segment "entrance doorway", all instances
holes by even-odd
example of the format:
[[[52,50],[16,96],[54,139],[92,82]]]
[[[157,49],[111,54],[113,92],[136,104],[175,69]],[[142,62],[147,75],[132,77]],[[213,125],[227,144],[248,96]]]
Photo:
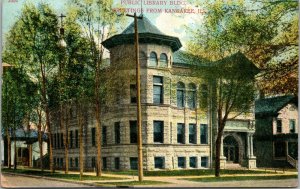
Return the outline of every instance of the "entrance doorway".
[[[227,162],[232,163],[239,163],[239,147],[237,142],[233,136],[226,136],[223,142],[223,149],[224,155],[226,158]]]

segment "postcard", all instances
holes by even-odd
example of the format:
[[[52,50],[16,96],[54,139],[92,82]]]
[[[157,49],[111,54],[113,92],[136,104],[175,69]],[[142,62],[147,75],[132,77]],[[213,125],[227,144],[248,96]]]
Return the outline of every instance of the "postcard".
[[[65,187],[195,187],[298,187],[298,141],[299,121],[298,102],[299,20],[298,1],[218,0],[65,0],[3,0],[1,6],[2,19],[1,114],[1,186],[5,188],[34,187],[40,188]]]

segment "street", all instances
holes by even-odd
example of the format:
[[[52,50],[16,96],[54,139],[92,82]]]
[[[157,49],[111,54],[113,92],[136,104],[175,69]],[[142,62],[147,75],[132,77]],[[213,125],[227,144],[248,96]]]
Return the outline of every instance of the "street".
[[[21,176],[6,174],[2,174],[1,177],[1,187],[9,188],[24,187],[28,188],[39,187],[84,187],[90,187],[90,186],[79,184],[72,183],[68,182],[63,182],[59,181],[51,180],[40,178],[33,178]]]

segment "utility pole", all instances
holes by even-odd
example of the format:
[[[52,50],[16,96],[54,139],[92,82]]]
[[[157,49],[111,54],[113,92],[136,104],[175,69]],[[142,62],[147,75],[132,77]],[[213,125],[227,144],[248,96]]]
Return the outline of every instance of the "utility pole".
[[[139,181],[143,181],[143,163],[142,144],[142,130],[141,111],[141,103],[140,84],[140,73],[139,54],[139,47],[138,26],[137,19],[142,19],[142,16],[137,16],[135,12],[134,15],[125,14],[127,15],[125,16],[133,17],[134,19],[135,45],[136,65],[136,84],[137,104],[137,115],[138,135],[138,173]]]

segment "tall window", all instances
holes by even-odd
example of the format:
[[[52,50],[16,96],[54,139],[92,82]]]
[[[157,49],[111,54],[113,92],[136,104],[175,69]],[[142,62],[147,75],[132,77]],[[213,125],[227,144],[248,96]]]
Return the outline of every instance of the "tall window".
[[[63,165],[63,158],[60,158],[60,166],[62,169]]]
[[[121,158],[117,157],[115,159],[115,168],[116,170],[120,169],[120,159]]]
[[[201,97],[200,96],[199,102],[200,100],[200,108],[206,108],[208,99],[208,86],[205,84],[201,84],[200,87],[200,93],[199,93]]]
[[[120,122],[115,122],[115,127],[114,125],[115,129],[114,127],[115,135],[115,142],[116,144],[120,144]]]
[[[155,52],[151,52],[150,55],[149,66],[157,66],[158,62],[157,58],[157,54]]]
[[[130,143],[137,143],[137,121],[130,121]]]
[[[185,106],[185,97],[184,93],[185,89],[185,85],[181,82],[178,82],[177,85],[177,107],[181,108]]]
[[[154,142],[164,143],[163,142],[163,138],[164,134],[163,129],[163,121],[154,121]]]
[[[70,142],[70,148],[73,148],[73,131],[70,131],[70,140],[69,138]]]
[[[132,103],[136,103],[137,102],[136,89],[136,85],[134,84],[130,84],[130,102]]]
[[[208,97],[208,86],[205,84],[201,84],[201,93],[205,99],[206,98]]]
[[[130,169],[135,170],[139,169],[138,168],[138,158],[136,157],[130,157]]]
[[[183,144],[184,142],[185,128],[183,123],[178,123],[177,126],[177,143],[179,143]]]
[[[277,121],[276,119],[276,129],[277,133],[282,133],[282,120],[278,119]]]
[[[107,169],[107,159],[108,158],[104,157],[102,159],[102,169]]]
[[[64,148],[64,142],[63,133],[61,133],[61,148]]]
[[[195,84],[192,83],[188,85],[188,95],[187,93],[188,99],[188,107],[192,109],[196,108],[196,88]]]
[[[196,144],[196,124],[189,124],[189,143],[194,144]]]
[[[208,125],[206,124],[200,124],[200,140],[201,144],[208,144]]]
[[[197,166],[197,157],[190,157],[190,168],[196,168]]]
[[[57,133],[57,149],[61,148],[60,147],[60,133]]]
[[[56,143],[56,136],[57,136],[55,132],[54,136],[54,140],[53,138],[54,143],[53,147],[54,145],[54,149],[57,148]]]
[[[91,128],[91,138],[92,146],[95,146],[96,144],[96,136],[95,138],[96,131],[95,133],[95,128]]]
[[[75,147],[78,148],[78,130],[75,130]]]
[[[106,145],[107,143],[107,127],[105,126],[103,126],[102,131],[102,145]]]
[[[73,167],[73,158],[70,157],[69,160],[69,167]]]
[[[208,167],[208,157],[206,156],[202,157],[201,158],[201,167]]]
[[[295,133],[295,120],[294,119],[290,119],[289,121],[289,125],[290,133]]]
[[[164,167],[164,162],[165,164],[164,159],[164,157],[154,157],[154,162],[156,170],[157,169],[163,169]]]
[[[153,103],[158,104],[162,104],[163,102],[163,78],[160,76],[153,76]]]
[[[78,160],[77,156],[75,159],[75,167],[77,168],[79,163]]]
[[[96,167],[96,161],[95,157],[92,157],[91,160],[91,167],[94,168]]]
[[[60,147],[60,133],[57,133],[57,139],[56,137],[57,143],[57,149],[61,148]]]
[[[178,168],[185,168],[185,157],[178,157]]]
[[[167,67],[168,63],[168,59],[166,54],[164,53],[163,52],[160,56],[160,66],[163,67]]]

